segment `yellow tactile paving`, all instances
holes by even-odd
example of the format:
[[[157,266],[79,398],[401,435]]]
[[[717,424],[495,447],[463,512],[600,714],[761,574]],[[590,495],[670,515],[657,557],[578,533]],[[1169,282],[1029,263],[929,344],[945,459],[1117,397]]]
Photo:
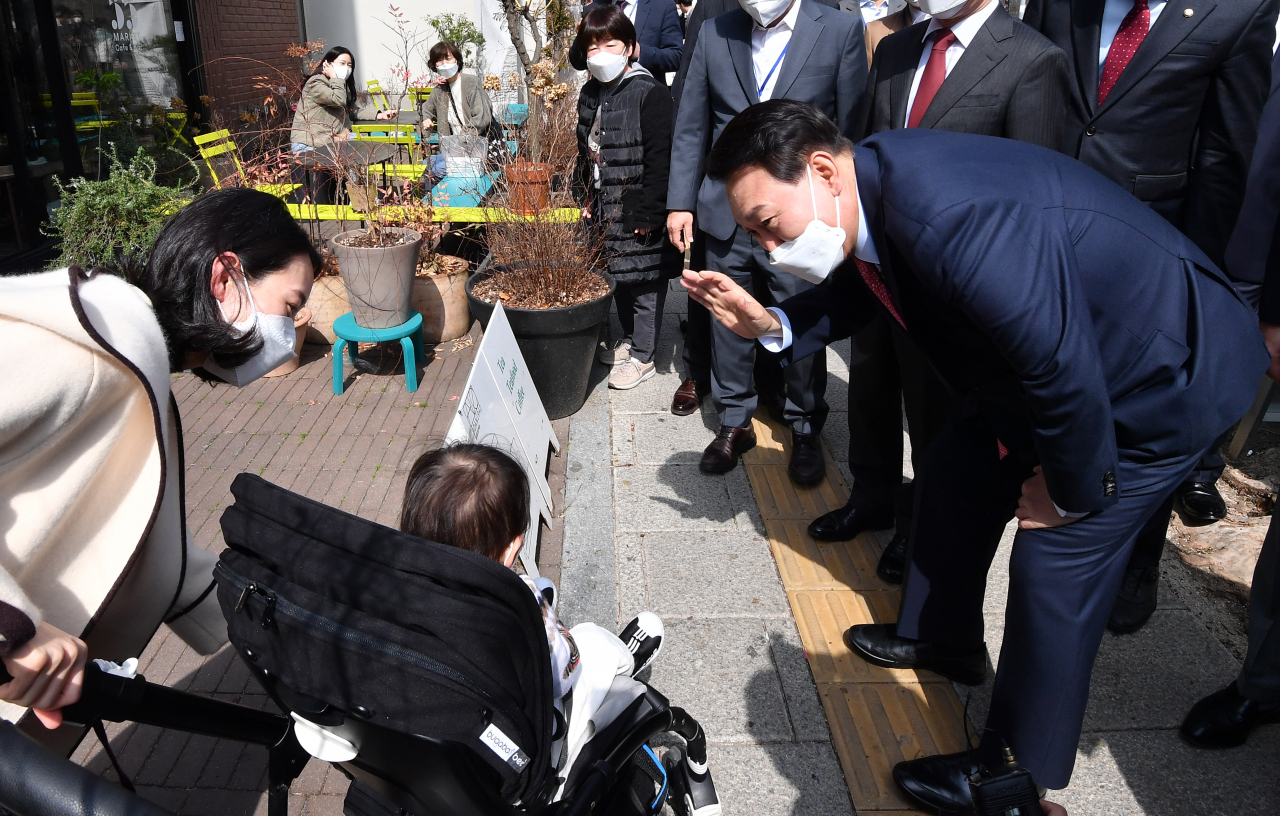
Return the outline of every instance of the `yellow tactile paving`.
[[[902,796],[892,780],[892,767],[899,762],[924,756],[959,751],[964,749],[963,710],[950,684],[913,684],[855,683],[820,685],[819,691],[831,728],[833,742],[845,772],[855,807],[859,813],[869,810],[908,810],[912,807]]]
[[[875,572],[881,548],[868,533],[850,542],[817,542],[807,534],[808,519],[766,519],[765,526],[784,585],[789,589],[817,589],[836,588],[860,590],[891,590],[895,588],[878,577]]]
[[[789,435],[777,423],[755,420],[757,446],[742,457],[769,540],[831,728],[833,744],[842,765],[856,810],[862,815],[909,816],[914,813],[891,779],[895,763],[920,756],[961,750],[964,746],[963,710],[951,684],[933,673],[878,668],[853,655],[843,642],[843,632],[852,624],[896,621],[900,595],[898,589],[883,582],[874,574],[881,548],[868,533],[851,542],[819,543],[807,535],[807,524],[818,515],[843,506],[849,490],[824,445],[828,479],[814,488],[799,488],[788,478]]]

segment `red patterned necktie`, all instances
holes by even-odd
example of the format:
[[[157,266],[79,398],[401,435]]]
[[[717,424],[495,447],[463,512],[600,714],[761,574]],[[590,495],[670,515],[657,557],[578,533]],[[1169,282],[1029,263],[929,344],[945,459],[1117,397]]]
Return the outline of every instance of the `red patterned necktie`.
[[[1135,0],[1134,6],[1124,18],[1111,44],[1105,60],[1098,93],[1098,105],[1102,104],[1147,34],[1150,27],[1150,11],[1147,0]]]
[[[905,324],[891,298],[884,282],[877,268],[873,265],[855,257],[855,263],[864,281],[870,290],[885,307],[899,324],[905,329]]]
[[[933,32],[936,36],[910,111],[907,127],[914,128],[918,126],[934,97],[946,78],[946,51],[957,39],[950,29],[938,29]]]

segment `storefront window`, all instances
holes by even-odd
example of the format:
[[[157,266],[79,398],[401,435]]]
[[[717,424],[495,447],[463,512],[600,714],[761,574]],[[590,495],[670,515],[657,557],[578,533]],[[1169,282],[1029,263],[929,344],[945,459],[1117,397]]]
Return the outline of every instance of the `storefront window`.
[[[115,72],[120,78],[118,89],[112,92],[115,98],[141,108],[154,105],[170,108],[170,100],[181,95],[181,85],[172,10],[169,0],[138,0],[134,2],[119,0],[70,0],[55,6],[59,42],[68,77],[72,79],[77,91],[89,89],[96,75]]]

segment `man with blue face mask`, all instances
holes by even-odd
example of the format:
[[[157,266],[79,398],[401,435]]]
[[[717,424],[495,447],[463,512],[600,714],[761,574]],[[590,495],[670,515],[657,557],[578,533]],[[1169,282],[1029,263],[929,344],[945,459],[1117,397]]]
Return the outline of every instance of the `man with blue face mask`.
[[[987,571],[1006,523],[1017,516],[1004,635],[987,721],[976,751],[906,760],[894,768],[894,780],[913,802],[931,812],[972,813],[969,777],[979,765],[996,772],[1006,744],[1039,786],[1061,789],[1069,783],[1082,727],[1092,667],[1130,551],[1140,530],[1218,436],[1247,410],[1269,358],[1252,311],[1228,279],[1193,243],[1133,196],[1065,155],[1009,140],[920,129],[894,130],[853,145],[811,106],[776,99],[747,110],[727,126],[708,158],[708,175],[724,182],[736,222],[796,274],[827,277],[828,282],[767,310],[722,272],[685,272],[684,287],[728,329],[778,350],[789,365],[858,330],[879,314],[902,329],[957,396],[959,404],[917,473],[915,526],[927,521],[963,532],[961,536],[914,535],[898,623],[854,625],[843,634],[849,652],[876,666],[934,671],[960,683],[979,685],[986,674],[983,605]]]
[[[693,234],[695,215],[703,235],[708,265],[761,297],[779,301],[812,287],[815,276],[805,279],[782,271],[770,261],[768,253],[734,223],[722,182],[704,176],[704,162],[711,145],[732,118],[758,102],[773,99],[799,100],[815,106],[844,133],[852,137],[866,84],[867,66],[862,18],[807,0],[740,0],[740,7],[706,22],[701,30],[684,79],[676,122],[667,198],[669,239],[682,251]],[[751,422],[759,400],[752,376],[756,345],[713,323],[710,383],[699,383],[693,370],[676,395],[673,413],[693,413],[709,385],[719,416],[721,429],[703,453],[699,468],[708,473],[726,473],[734,468],[741,454],[756,444]],[[789,473],[794,481],[808,486],[822,481],[826,469],[817,439],[827,415],[825,361],[818,357],[790,366],[783,374],[786,395],[783,417],[793,433]]]

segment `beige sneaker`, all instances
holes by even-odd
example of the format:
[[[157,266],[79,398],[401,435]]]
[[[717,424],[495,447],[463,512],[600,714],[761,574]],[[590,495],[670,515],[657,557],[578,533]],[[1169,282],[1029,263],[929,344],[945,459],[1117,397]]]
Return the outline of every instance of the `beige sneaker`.
[[[656,367],[653,362],[643,363],[634,358],[629,357],[625,362],[614,367],[609,377],[608,383],[610,388],[621,390],[626,390],[634,388],[642,382],[656,375]]]
[[[630,352],[632,347],[630,343],[625,341],[618,341],[614,346],[602,341],[599,345],[598,360],[603,364],[610,366],[620,366],[631,358]]]

